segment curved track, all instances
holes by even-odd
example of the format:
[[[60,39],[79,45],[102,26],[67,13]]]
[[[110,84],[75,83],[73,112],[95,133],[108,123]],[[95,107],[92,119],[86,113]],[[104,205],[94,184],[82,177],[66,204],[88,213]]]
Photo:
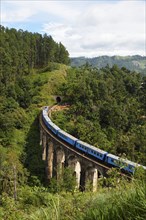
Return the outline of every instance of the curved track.
[[[40,115],[40,124],[43,129],[43,131],[44,129],[46,133],[59,143],[71,151],[75,154],[76,154],[81,157],[93,163],[94,164],[104,168],[104,169],[108,170],[112,167],[109,167],[101,163],[97,162],[98,161],[91,158],[89,158],[91,157],[83,154],[84,153],[79,152],[79,150],[70,146],[70,145],[66,143],[53,134],[51,131],[50,132],[44,123],[43,123],[42,119],[42,115]]]

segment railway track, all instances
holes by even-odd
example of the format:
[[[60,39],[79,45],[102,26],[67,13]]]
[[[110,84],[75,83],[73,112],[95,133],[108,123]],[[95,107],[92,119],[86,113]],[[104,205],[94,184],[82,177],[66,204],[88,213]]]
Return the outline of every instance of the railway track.
[[[40,116],[40,123],[42,127],[49,136],[50,136],[59,143],[71,151],[79,156],[80,156],[93,163],[104,168],[108,170],[111,168],[109,167],[104,165],[94,160],[89,157],[88,157],[82,153],[81,153],[75,148],[73,149],[70,145],[66,143],[61,140],[50,131],[49,131],[44,123],[43,123],[41,115]]]
[[[101,163],[96,160],[92,159],[91,157],[84,154],[80,152],[79,151],[78,149],[74,148],[67,143],[66,143],[56,136],[55,135],[55,134],[50,131],[43,122],[42,118],[42,114],[40,114],[39,121],[40,119],[40,124],[44,131],[51,137],[56,141],[66,148],[70,150],[73,153],[89,161],[95,165],[99,166],[103,168],[107,171],[111,169],[113,167],[106,166],[106,165]],[[120,176],[121,175],[130,179],[132,178],[128,175],[124,173],[120,172]],[[51,115],[51,111],[49,111],[49,118]]]

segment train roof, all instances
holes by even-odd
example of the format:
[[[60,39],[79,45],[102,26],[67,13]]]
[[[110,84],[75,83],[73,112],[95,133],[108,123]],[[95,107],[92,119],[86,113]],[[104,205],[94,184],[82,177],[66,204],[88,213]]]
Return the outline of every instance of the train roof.
[[[130,161],[131,160],[121,158],[121,161],[124,162],[125,162],[130,165],[136,167],[144,167],[142,168],[146,169],[146,167],[140,164]]]
[[[76,141],[80,144],[81,144],[93,150],[102,154],[108,153],[107,152],[96,147],[87,143],[80,140]]]
[[[79,140],[73,136],[62,130],[61,130],[58,132],[76,141],[77,140]]]
[[[51,121],[49,121],[49,124],[57,130],[60,130],[60,128]]]
[[[117,156],[112,154],[108,154],[107,156],[113,159],[119,160],[118,159],[120,158]]]
[[[143,167],[146,171],[146,166],[141,165],[137,163],[131,161],[127,159],[121,158],[117,156],[112,154],[108,154],[107,156],[113,159],[115,159],[125,163],[132,166],[137,167]]]
[[[80,140],[79,140],[76,142],[90,148],[92,146],[87,143]]]

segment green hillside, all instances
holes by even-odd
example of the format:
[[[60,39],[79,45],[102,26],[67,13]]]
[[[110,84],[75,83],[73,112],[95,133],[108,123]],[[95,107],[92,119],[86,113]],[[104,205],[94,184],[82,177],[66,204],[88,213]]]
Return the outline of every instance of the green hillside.
[[[139,116],[143,116],[145,112],[146,101],[145,84],[146,79],[138,74],[134,74],[125,68],[120,69],[115,66],[111,69],[107,67],[99,72],[95,69],[88,66],[77,69],[67,66],[69,62],[69,54],[65,47],[60,43],[56,43],[51,36],[43,35],[26,31],[6,28],[1,25],[0,66],[0,179],[0,220],[88,220],[92,220],[96,219],[101,220],[134,220],[145,220],[145,193],[144,174],[143,170],[137,171],[131,181],[122,178],[115,169],[110,171],[110,178],[101,178],[98,182],[98,192],[95,193],[91,192],[90,183],[86,187],[86,193],[77,192],[75,185],[75,181],[72,170],[64,169],[64,173],[61,181],[57,181],[54,177],[49,186],[46,182],[45,175],[45,163],[42,159],[42,146],[40,146],[39,116],[43,106],[55,104],[53,97],[54,94],[62,94],[71,107],[69,113],[60,112],[60,114],[54,116],[54,120],[66,129],[75,133],[83,139],[88,131],[87,139],[91,140],[89,129],[98,129],[99,133],[94,132],[94,138],[105,146],[108,141],[111,150],[115,139],[115,135],[121,136],[119,143],[123,144],[126,150],[134,149],[135,157],[136,160],[145,160],[143,152],[145,148],[145,121]],[[121,128],[123,128],[125,121],[128,132],[122,133]],[[126,109],[122,113],[123,107],[123,101],[126,101]],[[99,121],[102,125],[102,130],[100,130]],[[106,130],[106,123],[109,123],[107,131]],[[99,118],[98,112],[99,108],[101,113]],[[115,133],[115,127],[118,127],[116,135]],[[111,112],[107,118],[107,111]],[[96,119],[96,124],[91,121]],[[108,140],[106,134],[110,134]],[[115,97],[111,96],[115,93]],[[129,113],[127,117],[125,113]]]
[[[65,110],[64,112],[60,112],[54,113],[54,119],[57,124],[65,130],[66,130],[74,136],[84,141],[116,155],[120,155],[124,154],[130,160],[146,165],[146,120],[145,116],[146,110],[146,77],[145,77],[138,73],[130,71],[124,67],[120,68],[115,65],[112,67],[107,66],[99,70],[88,65],[86,65],[79,68],[73,68],[68,70],[66,79],[66,83],[63,84],[60,89],[64,98],[64,102],[68,103],[70,106],[69,110]]]
[[[143,74],[146,74],[146,57],[144,56],[134,55],[136,56],[124,56],[126,57],[118,56],[103,56],[91,58],[81,57],[71,58],[71,66],[75,66],[78,67],[87,63],[93,66],[94,67],[98,67],[99,69],[104,67],[107,65],[109,65],[111,67],[115,64],[119,66],[121,69],[121,67],[125,67],[130,70],[133,71],[139,72]]]

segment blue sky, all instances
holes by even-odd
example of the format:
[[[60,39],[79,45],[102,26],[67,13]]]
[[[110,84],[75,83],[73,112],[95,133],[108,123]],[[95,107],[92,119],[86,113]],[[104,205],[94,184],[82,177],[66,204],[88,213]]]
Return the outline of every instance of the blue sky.
[[[119,0],[111,1],[113,0],[104,1],[100,0],[88,1],[83,1],[76,0],[72,1],[52,0],[8,0],[1,0],[1,24],[10,28],[12,27],[19,29],[27,30],[33,32],[38,32],[42,34],[46,33],[54,38],[55,41],[59,42],[61,41],[66,47],[72,57],[81,56],[91,57],[105,55],[136,55],[134,54],[146,55],[146,50],[145,46],[146,36],[145,22],[146,18],[146,0]]]

